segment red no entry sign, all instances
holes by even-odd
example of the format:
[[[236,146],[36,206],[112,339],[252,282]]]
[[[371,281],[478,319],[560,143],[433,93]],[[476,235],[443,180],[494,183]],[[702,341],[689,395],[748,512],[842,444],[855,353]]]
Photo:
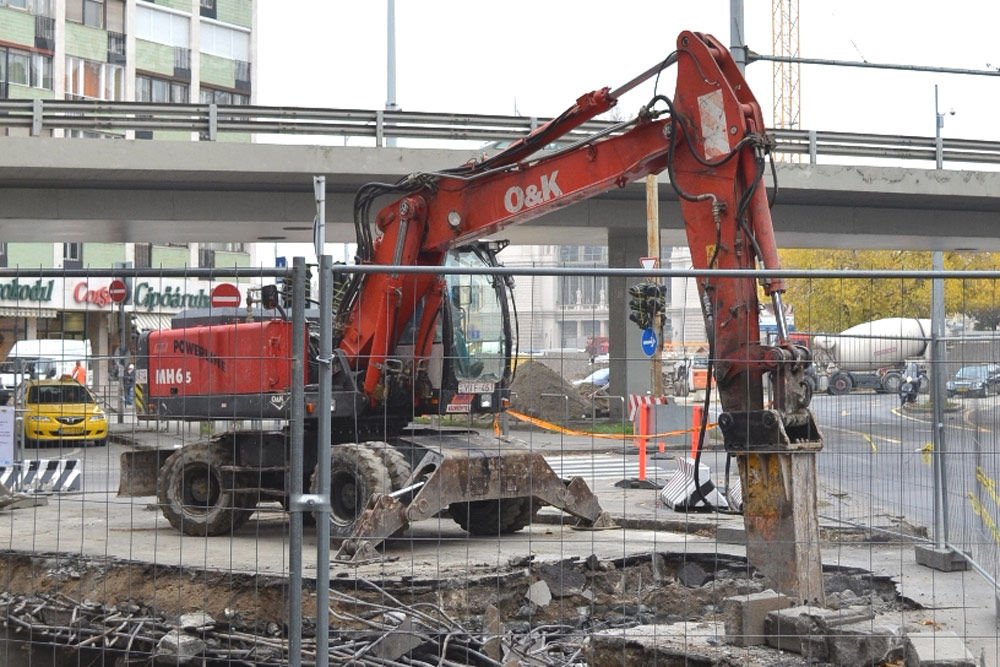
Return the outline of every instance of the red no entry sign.
[[[109,284],[108,291],[111,299],[116,303],[121,303],[126,299],[127,293],[127,287],[123,280],[115,279]]]
[[[241,302],[241,296],[239,290],[235,285],[228,283],[220,283],[212,289],[210,303],[213,308],[232,307],[238,307]]]

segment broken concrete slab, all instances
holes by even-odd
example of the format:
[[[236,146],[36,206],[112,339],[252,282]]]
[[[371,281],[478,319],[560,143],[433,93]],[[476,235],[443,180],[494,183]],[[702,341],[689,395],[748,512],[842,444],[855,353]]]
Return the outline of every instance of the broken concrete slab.
[[[685,586],[691,588],[697,588],[714,579],[714,575],[697,563],[691,562],[684,562],[677,570],[676,576],[678,581]]]
[[[539,607],[543,607],[549,604],[552,600],[552,593],[547,583],[543,580],[539,580],[532,584],[524,595],[530,602]]]
[[[802,644],[804,656],[814,661],[846,667],[865,665],[884,664],[889,655],[902,655],[905,650],[905,641],[901,626],[892,622],[885,623],[877,621],[861,621],[847,624],[824,627],[821,633],[803,639]]]
[[[538,573],[541,578],[548,586],[553,597],[560,598],[581,594],[586,586],[587,580],[585,575],[575,567],[575,563],[567,562],[552,564],[543,564],[539,566]]]
[[[788,597],[769,589],[762,592],[730,597],[723,600],[723,615],[725,630],[725,641],[736,646],[760,645],[766,643],[765,630],[765,622],[768,614],[772,611],[789,607],[792,603]]]
[[[205,651],[207,645],[205,641],[197,637],[189,635],[175,629],[165,634],[158,643],[155,656],[156,664],[185,665],[195,664],[196,659]]]
[[[909,632],[906,637],[911,649],[907,654],[907,664],[922,667],[976,667],[978,663],[959,635],[952,631],[940,631],[936,632]]]
[[[771,647],[803,654],[816,648],[809,646],[803,649],[803,642],[809,642],[813,636],[826,634],[830,628],[874,619],[874,612],[868,606],[858,606],[837,610],[807,605],[799,606],[776,610],[768,613],[765,622],[765,632],[767,644]]]
[[[682,622],[671,624],[654,624],[602,631],[591,635],[585,642],[583,654],[588,664],[601,665],[681,665],[700,667],[738,663],[742,667],[772,667],[777,664],[775,651],[762,646],[736,647],[723,643],[724,625],[718,622]],[[798,656],[781,656],[780,663],[783,667],[796,667],[812,664]]]

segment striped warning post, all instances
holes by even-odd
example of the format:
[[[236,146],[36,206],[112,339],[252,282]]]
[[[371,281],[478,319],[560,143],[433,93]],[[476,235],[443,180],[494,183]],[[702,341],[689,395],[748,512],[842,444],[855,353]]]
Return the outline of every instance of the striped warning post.
[[[634,421],[637,409],[641,405],[665,405],[669,403],[669,398],[665,396],[654,396],[639,394],[630,394],[628,403],[629,409],[629,421]]]
[[[82,490],[82,462],[78,459],[39,459],[15,462],[7,465],[0,465],[0,483],[12,492],[31,493],[66,493]]]
[[[661,491],[660,496],[662,502],[675,511],[686,511],[698,509],[707,510],[716,507],[724,509],[728,508],[728,504],[725,498],[721,496],[712,481],[709,467],[703,464],[698,463],[698,482],[700,486],[696,486],[694,477],[695,459],[677,457],[677,470]]]

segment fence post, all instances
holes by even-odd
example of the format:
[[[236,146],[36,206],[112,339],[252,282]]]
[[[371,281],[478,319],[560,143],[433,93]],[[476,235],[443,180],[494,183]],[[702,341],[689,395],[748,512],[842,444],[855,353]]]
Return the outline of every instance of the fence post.
[[[42,131],[43,123],[43,100],[39,99],[35,99],[32,103],[32,119],[31,136],[40,136]]]
[[[638,441],[639,450],[638,455],[638,479],[643,482],[646,478],[646,468],[647,446],[652,405],[648,403],[639,406],[639,425],[640,437]]]
[[[944,351],[945,312],[943,279],[935,276],[932,280],[931,319],[931,354],[932,374],[931,395],[933,427],[932,432],[933,455],[932,460],[933,494],[934,547],[927,547],[919,544],[915,546],[916,563],[942,571],[966,570],[968,565],[963,555],[948,546],[949,542],[947,479],[945,460],[947,450],[945,437],[944,406],[946,395],[944,372]],[[943,253],[935,250],[932,254],[932,269],[936,272],[943,271]]]
[[[703,406],[699,404],[692,404],[692,426],[690,442],[690,454],[691,458],[696,460],[699,449],[699,444],[700,426],[702,419]]]

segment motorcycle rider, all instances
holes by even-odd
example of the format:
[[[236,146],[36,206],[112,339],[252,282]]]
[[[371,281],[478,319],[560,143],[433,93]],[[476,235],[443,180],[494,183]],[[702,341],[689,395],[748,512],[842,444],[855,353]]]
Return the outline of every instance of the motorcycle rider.
[[[920,391],[921,381],[919,370],[916,362],[911,361],[906,364],[904,375],[904,381],[899,387],[900,407],[904,406],[907,402],[914,403]]]

